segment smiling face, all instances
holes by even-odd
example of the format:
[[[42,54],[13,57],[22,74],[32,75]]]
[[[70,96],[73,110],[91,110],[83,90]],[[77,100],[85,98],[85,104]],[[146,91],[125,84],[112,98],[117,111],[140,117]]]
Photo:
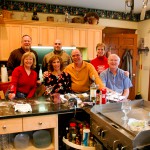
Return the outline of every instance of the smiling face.
[[[105,47],[103,46],[98,46],[96,50],[97,50],[97,56],[100,57],[104,56],[105,52]]]
[[[60,40],[56,40],[54,43],[54,50],[59,51],[61,51],[62,47],[61,41]]]
[[[78,49],[74,49],[76,50],[73,50],[71,56],[74,63],[74,64],[78,64],[76,65],[81,64],[82,64],[82,57],[81,53]]]
[[[111,69],[117,69],[120,63],[120,59],[118,55],[114,54],[111,54],[108,58],[108,62],[110,70]]]
[[[23,36],[22,38],[21,45],[22,49],[27,52],[28,51],[30,51],[31,47],[32,41],[31,37],[27,36]]]
[[[31,67],[33,64],[33,57],[32,56],[28,56],[24,58],[24,66],[30,68],[31,68]]]
[[[60,71],[60,61],[57,57],[57,59],[53,60],[52,64],[54,71]]]

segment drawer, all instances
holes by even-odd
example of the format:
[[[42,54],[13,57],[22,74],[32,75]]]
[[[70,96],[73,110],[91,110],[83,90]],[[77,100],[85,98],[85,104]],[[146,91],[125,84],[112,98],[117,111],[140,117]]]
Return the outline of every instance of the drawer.
[[[27,131],[36,130],[43,129],[54,128],[58,127],[58,116],[56,115],[43,115],[45,116],[41,116],[27,117],[23,118],[23,131]]]
[[[0,134],[5,134],[18,132],[22,132],[22,118],[17,118],[13,119],[6,119],[0,120]]]

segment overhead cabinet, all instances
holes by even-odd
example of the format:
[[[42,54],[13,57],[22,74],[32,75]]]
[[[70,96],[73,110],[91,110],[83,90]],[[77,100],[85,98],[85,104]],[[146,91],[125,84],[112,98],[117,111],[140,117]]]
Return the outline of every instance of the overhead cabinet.
[[[10,54],[10,53],[12,50],[17,48],[20,47],[21,43],[21,25],[17,24],[0,24],[0,60],[7,60]]]
[[[77,47],[87,47],[87,31],[89,30],[85,29],[77,28],[73,28],[73,45]]]
[[[39,21],[37,22],[33,21],[13,20],[7,20],[7,19],[2,22],[0,22],[0,60],[7,60],[12,50],[17,48],[20,47],[21,43],[21,37],[24,35],[30,35],[32,38],[32,45],[35,46],[53,46],[54,42],[56,39],[60,39],[62,41],[62,45],[65,46],[75,46],[79,48],[85,48],[86,50],[86,57],[88,57],[84,59],[92,59],[97,56],[96,55],[96,44],[100,42],[102,42],[102,31],[103,27],[96,25],[79,24],[73,23],[52,23]]]

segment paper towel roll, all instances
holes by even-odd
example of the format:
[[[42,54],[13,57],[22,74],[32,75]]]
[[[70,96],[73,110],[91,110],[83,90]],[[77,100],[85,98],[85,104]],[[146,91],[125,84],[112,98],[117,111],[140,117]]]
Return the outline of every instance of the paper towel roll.
[[[7,69],[4,64],[1,68],[1,82],[8,82],[8,76]]]

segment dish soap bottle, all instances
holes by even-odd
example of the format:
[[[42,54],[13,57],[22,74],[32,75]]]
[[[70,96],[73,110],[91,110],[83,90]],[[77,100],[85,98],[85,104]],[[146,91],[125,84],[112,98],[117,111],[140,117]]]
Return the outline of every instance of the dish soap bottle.
[[[34,20],[38,21],[39,19],[39,18],[36,11],[33,12],[32,20]]]
[[[93,74],[92,79],[92,84],[90,86],[90,101],[94,103],[95,105],[96,99],[96,93],[97,87],[95,83],[95,78]]]

